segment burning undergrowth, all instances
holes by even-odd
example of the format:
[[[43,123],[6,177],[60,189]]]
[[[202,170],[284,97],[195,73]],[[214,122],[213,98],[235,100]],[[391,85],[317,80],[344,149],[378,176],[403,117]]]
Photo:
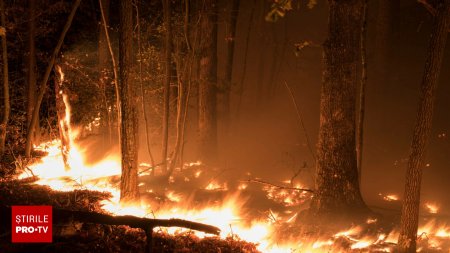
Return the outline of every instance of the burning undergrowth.
[[[111,155],[106,156],[107,161],[99,161],[95,164],[86,165],[80,160],[73,172],[65,171],[63,163],[59,164],[61,171],[56,167],[61,152],[51,152],[54,144],[47,144],[46,148],[50,153],[39,163],[28,166],[40,179],[34,183],[49,186],[53,189],[65,191],[57,193],[67,197],[47,197],[48,202],[42,201],[34,203],[28,201],[35,201],[33,196],[27,195],[18,202],[11,203],[50,204],[57,207],[68,205],[92,211],[108,212],[117,215],[131,214],[136,216],[162,219],[177,218],[213,225],[221,229],[220,236],[209,236],[203,233],[179,228],[155,228],[154,248],[156,252],[392,252],[398,237],[395,227],[398,221],[398,214],[385,217],[368,217],[365,222],[343,226],[330,226],[326,229],[300,223],[301,210],[307,208],[312,195],[307,187],[291,180],[275,183],[263,180],[248,173],[207,167],[198,162],[186,164],[181,168],[177,168],[168,181],[161,171],[146,164],[141,164],[140,183],[141,203],[124,207],[119,205],[119,189],[120,168],[115,157]],[[78,238],[76,242],[95,243],[110,250],[109,252],[118,252],[121,246],[131,248],[138,252],[143,251],[145,243],[145,233],[139,230],[118,226],[107,229],[100,225],[86,226],[87,231],[96,231],[95,237],[93,232],[80,231],[75,237],[86,238],[86,242]],[[423,220],[418,235],[418,249],[424,252],[441,252],[450,248],[450,227],[432,216]],[[133,245],[123,246],[122,238],[129,238]],[[97,238],[105,237],[108,244],[97,242]],[[42,166],[51,163],[51,171]],[[83,151],[77,151],[78,156],[83,158]],[[65,238],[65,243],[75,243]],[[397,201],[390,197],[388,202]],[[92,192],[96,190],[109,193]],[[83,203],[77,207],[77,203]]]

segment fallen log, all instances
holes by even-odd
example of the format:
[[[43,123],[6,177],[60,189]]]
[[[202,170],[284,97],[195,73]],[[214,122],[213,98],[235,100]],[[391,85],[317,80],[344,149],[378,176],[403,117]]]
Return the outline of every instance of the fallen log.
[[[80,211],[76,211],[54,208],[53,209],[53,225],[62,224],[66,224],[74,221],[86,223],[91,223],[109,225],[126,225],[135,228],[139,228],[145,231],[147,238],[146,252],[152,252],[152,244],[153,246],[152,233],[154,227],[181,227],[216,235],[220,234],[220,229],[214,226],[204,224],[180,219],[158,219],[142,218],[130,215],[120,216],[115,216],[94,212]],[[11,207],[0,205],[0,226],[7,226],[8,230],[10,230],[12,216],[11,211]]]

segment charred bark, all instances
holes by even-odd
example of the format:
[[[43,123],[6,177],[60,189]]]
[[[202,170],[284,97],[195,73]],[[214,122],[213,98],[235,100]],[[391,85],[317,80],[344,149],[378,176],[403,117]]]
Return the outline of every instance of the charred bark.
[[[217,73],[217,0],[204,0],[201,9],[200,30],[201,34],[200,45],[199,94],[198,105],[199,115],[199,120],[198,124],[199,132],[199,157],[203,162],[210,163],[215,163],[217,160],[217,130],[216,107]]]
[[[60,73],[60,78],[55,78],[55,95],[56,109],[58,121],[58,127],[60,135],[61,147],[61,152],[64,164],[66,170],[70,170],[69,161],[69,154],[71,146],[70,139],[70,115],[67,114],[67,106],[66,101],[68,98],[67,94],[67,90],[64,86],[64,80],[62,71],[60,66],[57,65],[56,67]]]
[[[135,87],[133,86],[131,74],[133,64],[132,53],[133,26],[132,11],[132,0],[122,0],[120,4],[119,18],[120,22],[119,31],[119,68],[121,108],[121,138],[122,170],[121,183],[120,187],[121,193],[120,198],[122,202],[133,202],[138,201],[140,197],[138,187],[138,135],[139,131],[138,124],[137,110],[136,91]]]
[[[421,97],[414,129],[410,153],[407,165],[405,190],[401,217],[400,234],[398,242],[398,252],[403,253],[407,253],[416,252],[416,238],[417,234],[420,204],[420,195],[422,172],[423,164],[429,137],[431,131],[434,103],[445,47],[450,26],[450,0],[444,0],[439,3],[432,30],[424,72],[421,84]]]
[[[362,211],[366,210],[366,206],[362,198],[358,182],[358,176],[356,160],[355,125],[355,115],[356,93],[358,85],[358,78],[357,73],[359,61],[359,55],[363,0],[351,0],[347,1],[337,0],[329,0],[329,6],[328,37],[323,46],[324,50],[324,69],[321,94],[319,138],[317,152],[316,192],[310,208],[316,213],[326,215],[334,213],[354,213],[358,210]]]

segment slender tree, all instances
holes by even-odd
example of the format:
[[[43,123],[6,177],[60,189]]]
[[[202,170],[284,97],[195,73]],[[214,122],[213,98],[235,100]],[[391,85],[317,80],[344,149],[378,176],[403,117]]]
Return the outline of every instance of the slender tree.
[[[359,183],[361,183],[362,166],[363,142],[364,129],[365,107],[366,86],[367,82],[367,72],[366,49],[366,37],[367,15],[367,0],[364,0],[363,14],[361,38],[361,78],[359,92],[359,104],[358,102],[359,109],[357,131],[357,144],[356,148],[357,152],[357,157],[358,179]]]
[[[36,27],[36,19],[35,15],[36,1],[34,0],[28,0],[28,18],[29,16],[28,25],[28,46],[27,72],[27,108],[26,112],[27,122],[27,128],[30,126],[33,113],[34,107],[36,100],[36,84],[37,80],[36,65],[36,49],[35,45]],[[39,118],[37,121],[37,126],[35,129],[33,137],[33,142],[37,142],[39,138]]]
[[[162,129],[162,138],[163,136],[162,145],[162,159],[163,167],[167,172],[167,159],[168,141],[169,127],[170,105],[170,93],[171,71],[172,63],[171,59],[172,49],[172,41],[171,16],[171,11],[170,0],[163,0],[164,23],[166,31],[165,38],[165,71],[164,94],[164,109]]]
[[[421,95],[412,141],[410,153],[407,165],[405,190],[401,217],[400,234],[398,242],[398,252],[403,253],[409,253],[416,252],[416,241],[418,225],[420,202],[420,196],[423,162],[432,125],[433,109],[436,91],[449,29],[450,29],[450,0],[443,0],[438,2],[429,44],[427,57],[421,84]]]
[[[30,124],[27,131],[27,134],[25,150],[25,156],[30,157],[32,149],[32,139],[34,131],[37,131],[36,126],[38,125],[37,122],[39,118],[39,112],[41,103],[45,93],[47,89],[47,83],[54,65],[57,56],[58,56],[61,47],[64,41],[65,36],[71,25],[76,12],[80,4],[81,0],[76,0],[73,5],[62,32],[59,38],[56,46],[50,58],[47,66],[46,71],[43,77],[39,92],[35,103],[33,113]]]
[[[132,55],[133,25],[132,0],[120,0],[119,19],[119,71],[121,107],[121,138],[122,170],[121,183],[120,187],[121,193],[120,198],[122,203],[134,202],[139,200],[140,197],[138,187],[138,135],[139,131],[138,124],[138,107],[136,99],[136,90],[133,84],[131,74],[133,63]]]
[[[103,141],[110,144],[112,141],[112,124],[111,115],[108,110],[109,102],[107,96],[107,92],[110,75],[111,63],[108,48],[108,42],[106,32],[105,28],[104,30],[103,18],[101,18],[101,22],[99,23],[98,56],[99,85],[101,95],[101,104],[100,115],[101,128],[103,137]],[[109,20],[109,12],[110,0],[100,0],[101,15],[104,16],[106,25],[107,27]]]
[[[329,0],[328,36],[323,46],[324,50],[324,66],[323,79],[321,92],[319,139],[317,149],[317,160],[316,191],[311,206],[313,213],[327,215],[333,213],[354,213],[359,210],[365,212],[366,206],[361,195],[359,186],[356,160],[355,125],[355,106],[358,83],[357,68],[360,61],[359,56],[360,40],[363,11],[363,0]]]
[[[199,156],[202,161],[208,163],[212,163],[217,162],[217,130],[216,107],[217,73],[217,0],[204,0],[200,10],[201,11],[200,28],[201,35],[199,52],[200,56],[199,83],[199,100],[198,98],[199,120],[198,124],[199,132]]]
[[[223,90],[223,120],[226,131],[228,131],[229,122],[230,118],[230,96],[232,85],[233,62],[234,58],[234,52],[236,32],[236,26],[239,10],[240,0],[234,0],[228,1],[229,9],[230,13],[227,22],[227,32],[226,36],[227,50],[227,56],[225,66],[225,78]]]
[[[2,120],[0,124],[0,158],[3,156],[5,145],[7,130],[7,125],[9,120],[10,110],[9,88],[8,73],[8,55],[7,51],[6,30],[6,25],[5,8],[4,1],[0,0],[0,19],[1,25],[3,29],[1,34],[2,40],[2,59],[3,69],[2,67],[3,75],[3,87],[4,107],[3,116]]]

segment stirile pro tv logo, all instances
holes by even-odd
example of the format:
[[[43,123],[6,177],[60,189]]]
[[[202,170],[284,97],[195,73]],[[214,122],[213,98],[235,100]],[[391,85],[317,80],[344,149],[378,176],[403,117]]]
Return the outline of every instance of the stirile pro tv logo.
[[[27,243],[28,242],[34,243],[35,242],[52,242],[52,206],[12,206],[12,242],[14,243],[23,242]]]

